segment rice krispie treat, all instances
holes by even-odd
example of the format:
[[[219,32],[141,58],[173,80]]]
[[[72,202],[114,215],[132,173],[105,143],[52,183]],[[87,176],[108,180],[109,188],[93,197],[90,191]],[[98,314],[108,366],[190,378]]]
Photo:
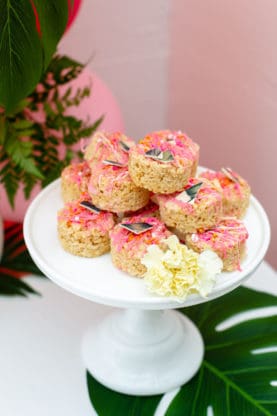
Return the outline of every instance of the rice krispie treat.
[[[222,199],[221,195],[212,183],[204,179],[190,178],[182,193],[175,193],[168,195],[163,195],[161,194],[154,196],[159,205],[161,218],[167,226],[175,228],[179,233],[190,233],[195,232],[200,229],[209,229],[217,223],[222,214]]]
[[[218,225],[211,229],[206,231],[189,234],[186,235],[186,242],[187,246],[197,252],[202,252],[207,249],[210,249],[216,252],[223,262],[223,270],[226,271],[240,270],[240,262],[245,252],[246,241],[248,237],[247,229],[241,221],[233,217],[223,217],[218,224]]]
[[[100,161],[105,159],[110,160],[114,160],[123,164],[128,164],[128,155],[130,148],[134,146],[135,142],[131,139],[123,134],[119,132],[106,133],[101,131],[95,133],[90,140],[90,142],[86,148],[84,152],[84,159],[88,161],[90,166],[92,167]]]
[[[122,214],[122,218],[127,217],[140,215],[141,216],[148,217],[152,217],[159,218],[160,220],[159,206],[155,203],[151,201],[146,205],[146,206],[137,211],[133,212],[131,212],[129,211]]]
[[[101,211],[95,206],[91,202],[90,198],[86,195],[83,195],[79,200],[66,203],[64,207],[58,212],[58,234],[61,244],[65,250],[74,255],[85,257],[96,257],[102,255],[110,250],[110,244],[109,231],[113,228],[114,224],[113,214],[107,212]]]
[[[249,184],[240,176],[229,168],[222,168],[220,172],[206,171],[200,174],[199,177],[206,178],[211,181],[217,184],[222,194],[223,200],[223,214],[227,216],[234,216],[240,218],[244,216],[249,205],[250,196],[251,190]]]
[[[91,175],[91,169],[86,161],[79,163],[73,163],[64,168],[61,174],[61,192],[63,201],[66,202],[73,201],[79,198],[83,192],[87,192],[88,183]]]
[[[182,132],[172,132],[168,130],[154,132],[149,134],[130,150],[129,159],[129,171],[132,179],[136,185],[147,189],[155,193],[161,193],[168,194],[182,190],[187,183],[189,178],[195,175],[198,163],[199,155],[199,146],[195,143]]]
[[[161,245],[163,239],[168,237],[171,233],[167,229],[165,225],[159,220],[153,217],[143,217],[139,215],[129,218],[124,219],[124,222],[117,225],[114,228],[110,233],[111,243],[111,252],[112,260],[115,266],[131,275],[139,277],[143,277],[146,271],[146,267],[141,262],[141,260],[144,256],[149,246],[153,244]]]
[[[92,175],[88,187],[88,191],[94,203],[101,209],[117,213],[121,213],[127,211],[135,211],[147,205],[149,198],[149,192],[145,189],[136,186],[129,175],[128,166],[109,160],[105,160],[94,166]]]

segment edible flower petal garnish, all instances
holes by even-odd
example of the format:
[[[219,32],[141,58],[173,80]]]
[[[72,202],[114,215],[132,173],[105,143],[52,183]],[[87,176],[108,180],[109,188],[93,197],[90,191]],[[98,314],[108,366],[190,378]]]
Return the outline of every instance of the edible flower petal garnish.
[[[177,237],[173,235],[162,241],[167,247],[166,251],[155,245],[149,246],[141,262],[147,269],[144,278],[145,283],[148,290],[161,296],[169,297],[181,302],[185,300],[189,294],[198,293],[205,298],[211,291],[215,283],[216,275],[221,272],[223,265],[222,261],[216,253],[210,250],[206,250],[200,254],[197,253],[180,243]]]

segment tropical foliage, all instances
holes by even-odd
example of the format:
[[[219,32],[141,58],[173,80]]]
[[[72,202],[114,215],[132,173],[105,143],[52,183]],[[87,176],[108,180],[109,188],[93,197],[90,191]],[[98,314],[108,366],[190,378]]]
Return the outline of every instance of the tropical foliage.
[[[4,251],[2,259],[0,263],[0,295],[15,296],[27,296],[28,294],[37,293],[27,283],[22,280],[22,276],[29,274],[41,275],[41,273],[32,260],[26,248],[23,237],[22,227],[21,223],[5,222],[5,232]]]
[[[258,309],[277,305],[277,298],[267,294],[244,288],[240,288],[227,295],[213,301],[181,310],[194,321],[199,328],[203,336],[205,344],[205,355],[203,363],[200,369],[193,379],[182,387],[166,411],[166,416],[270,416],[277,415],[277,333],[276,316],[255,317],[255,314],[249,315],[244,313]],[[113,392],[102,385],[87,372],[87,384],[91,401],[99,416],[113,416],[118,413],[127,416],[154,416],[155,410],[162,396],[144,397],[129,396]],[[245,314],[232,325],[227,323],[228,319],[239,314]],[[224,331],[219,326],[222,322],[226,322]]]
[[[18,103],[32,92],[48,66],[58,43],[65,30],[68,19],[68,5],[67,0],[49,0],[45,1],[37,0],[0,0],[0,104],[8,113],[15,108]]]
[[[10,203],[13,207],[15,196],[20,184],[23,183],[25,196],[27,200],[33,188],[38,183],[43,187],[58,177],[62,169],[74,158],[78,157],[78,152],[72,147],[82,138],[89,137],[101,122],[101,118],[92,123],[79,118],[68,115],[68,110],[79,105],[83,99],[90,95],[91,85],[81,87],[74,91],[70,82],[79,76],[84,66],[76,61],[65,56],[56,55],[52,60],[40,82],[29,96],[20,102],[12,112],[8,113],[4,112],[0,113],[0,180],[3,184],[7,193]]]

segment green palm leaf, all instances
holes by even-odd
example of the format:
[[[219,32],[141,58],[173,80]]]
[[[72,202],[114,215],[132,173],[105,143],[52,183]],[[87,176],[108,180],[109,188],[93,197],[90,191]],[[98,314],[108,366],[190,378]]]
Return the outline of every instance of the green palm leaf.
[[[205,343],[205,355],[203,363],[199,371],[190,382],[184,385],[171,403],[165,416],[205,416],[209,415],[218,416],[270,416],[277,415],[277,387],[271,382],[277,379],[277,321],[276,316],[257,317],[253,315],[246,315],[239,321],[228,325],[228,319],[239,314],[271,306],[277,306],[277,300],[274,296],[248,289],[242,287],[219,299],[181,310],[185,314],[190,317],[200,329]],[[141,414],[132,412],[138,400],[142,409],[152,398],[128,396],[112,392],[97,382],[88,374],[88,387],[91,401],[99,416],[107,416],[121,414]],[[124,404],[129,406],[129,412],[121,413]],[[154,415],[154,407],[147,413],[140,413],[147,415]],[[160,396],[155,396],[157,401]],[[225,321],[225,327],[221,325]]]
[[[0,263],[0,295],[17,296],[26,296],[30,293],[38,293],[20,278],[28,273],[37,275],[41,275],[40,271],[33,262],[26,248],[23,237],[22,228],[22,224],[16,223],[6,223],[5,228],[5,232],[4,251],[2,259]]]

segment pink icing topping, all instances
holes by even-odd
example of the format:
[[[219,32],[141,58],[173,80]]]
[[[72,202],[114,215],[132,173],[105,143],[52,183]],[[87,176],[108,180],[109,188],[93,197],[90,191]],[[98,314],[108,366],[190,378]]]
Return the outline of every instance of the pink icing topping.
[[[109,180],[105,182],[108,184],[105,189],[106,193],[111,193],[114,188],[119,184],[126,182],[131,182],[131,178],[128,170],[128,166],[119,167],[117,166],[105,165],[101,162],[93,166],[93,173],[91,176],[88,186],[88,190],[91,195],[95,195],[98,194],[99,185],[104,177]]]
[[[201,173],[200,177],[205,178],[211,181],[218,181],[219,184],[222,190],[223,194],[226,199],[228,199],[233,195],[231,194],[235,194],[242,199],[244,195],[242,191],[243,189],[244,188],[248,188],[248,186],[247,182],[240,177],[236,172],[232,171],[231,172],[234,177],[238,179],[237,183],[233,181],[227,177],[224,173],[220,171],[216,172],[210,171],[206,171],[202,173]]]
[[[153,225],[153,227],[141,234],[137,235],[123,228],[118,224],[110,233],[111,240],[114,247],[119,251],[123,248],[127,249],[131,253],[135,255],[141,255],[145,253],[148,245],[155,244],[159,244],[163,238],[167,237],[171,234],[164,224],[156,218],[152,217],[146,217],[139,215],[130,218],[124,219],[124,223],[131,224],[131,223],[144,222]]]
[[[102,211],[97,214],[81,206],[80,203],[82,201],[91,201],[90,197],[85,193],[79,200],[67,203],[58,213],[58,221],[66,222],[69,224],[78,224],[84,229],[90,230],[95,228],[104,234],[112,229],[114,225],[114,220],[112,214],[108,212]]]
[[[145,154],[148,150],[153,149],[158,149],[162,151],[170,151],[174,157],[174,161],[170,162],[178,166],[186,166],[190,162],[196,162],[199,157],[199,146],[194,142],[190,138],[180,131],[162,130],[164,131],[157,131],[147,135],[141,140],[140,140],[138,145],[131,150],[136,151],[141,154]]]
[[[233,217],[223,217],[217,226],[209,230],[202,232],[195,233],[191,234],[191,239],[201,250],[206,248],[206,244],[213,250],[221,254],[223,258],[227,256],[228,250],[232,248],[236,245],[243,244],[247,240],[248,236],[248,232],[242,221],[239,220]],[[239,269],[239,258],[237,265]]]
[[[91,170],[87,162],[85,160],[84,162],[78,163],[73,163],[64,168],[62,172],[62,176],[65,180],[78,185],[79,186],[87,184],[89,179],[91,175]]]
[[[184,191],[178,192],[171,194],[167,195],[163,194],[156,195],[156,199],[159,204],[164,204],[168,206],[168,204],[173,204],[179,207],[184,211],[188,213],[193,213],[197,207],[203,203],[211,205],[221,205],[222,198],[220,194],[217,190],[212,184],[207,181],[196,178],[190,178],[187,185],[184,187]],[[177,199],[178,196],[187,189],[196,184],[201,183],[199,182],[203,182],[197,193],[197,194],[194,200],[190,202],[185,202],[180,199]]]
[[[94,154],[91,156],[93,161],[97,156],[98,161],[106,159],[114,160],[123,164],[127,164],[129,156],[127,151],[124,150],[119,142],[123,142],[130,148],[134,146],[135,144],[133,140],[123,134],[119,132],[108,133],[104,132],[98,132],[91,138],[91,143],[94,144]]]

